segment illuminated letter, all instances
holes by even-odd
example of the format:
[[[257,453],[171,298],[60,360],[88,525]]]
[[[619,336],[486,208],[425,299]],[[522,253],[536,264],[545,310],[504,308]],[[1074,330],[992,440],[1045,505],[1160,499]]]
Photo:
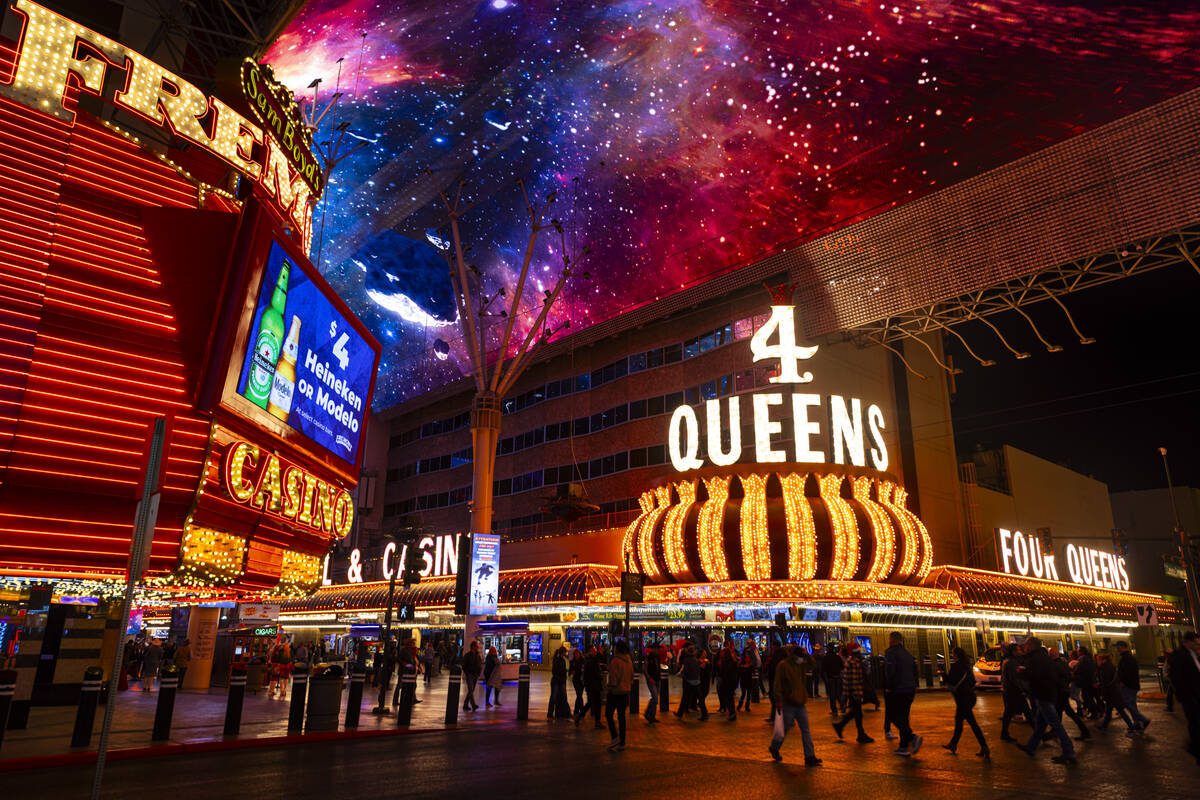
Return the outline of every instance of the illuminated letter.
[[[217,98],[212,98],[212,105],[217,110],[211,147],[215,153],[252,179],[258,179],[263,166],[251,158],[254,143],[263,143],[263,132],[260,128]]]
[[[728,452],[722,452],[721,445],[722,434],[721,430],[720,401],[716,399],[708,400],[706,406],[708,452],[709,459],[718,466],[724,466],[736,463],[741,455],[741,435],[739,400],[738,396],[731,396],[729,400],[729,415],[730,447]]]
[[[381,573],[383,579],[390,580],[393,573],[393,568],[389,559],[396,553],[396,542],[389,542],[385,547],[383,552]]]
[[[18,0],[15,7],[27,16],[13,82],[0,87],[0,95],[38,111],[52,115],[69,123],[74,122],[75,114],[65,109],[62,102],[69,75],[76,74],[83,88],[98,94],[102,91],[108,62],[87,53],[80,59],[74,58],[78,40],[98,49],[113,64],[123,64],[132,53],[120,44],[28,0]]]
[[[459,539],[460,534],[445,536],[446,541],[443,543],[442,552],[445,566],[442,573],[444,575],[457,575]]]
[[[850,464],[861,467],[866,466],[861,407],[861,401],[855,397],[851,399],[851,412],[847,411],[845,398],[837,395],[830,395],[831,432],[834,462],[838,464],[845,464],[845,450],[849,450]]]
[[[801,375],[798,371],[798,361],[811,358],[819,347],[800,347],[796,345],[796,326],[793,306],[772,306],[772,315],[753,335],[750,344],[754,362],[770,359],[778,358],[780,362],[780,375],[769,379],[771,383],[807,383],[813,380],[812,372],[806,372]],[[779,345],[768,345],[767,340],[777,329],[779,336]]]
[[[1054,553],[1045,555],[1045,578],[1056,581],[1060,580],[1057,572],[1056,559]]]
[[[302,470],[294,466],[288,466],[283,472],[283,498],[281,514],[290,519],[295,519],[301,505],[301,489],[304,478],[304,474]]]
[[[330,554],[327,553],[324,558],[322,572],[322,586],[331,586],[332,582],[329,576]]]
[[[246,442],[237,442],[229,451],[225,459],[224,472],[226,490],[238,502],[244,503],[250,500],[254,492],[254,485],[244,478],[243,473],[245,467],[254,467],[259,453],[259,447]]]
[[[1028,542],[1024,534],[1019,531],[1015,531],[1013,548],[1014,552],[1014,561],[1016,569],[1021,576],[1027,576],[1029,569],[1029,561],[1030,555]]]
[[[754,423],[756,460],[760,463],[782,462],[786,459],[783,451],[774,450],[771,446],[771,435],[780,432],[782,427],[780,422],[769,420],[769,407],[775,405],[781,405],[783,401],[782,395],[778,393],[768,393],[753,395],[753,417]]]
[[[207,149],[211,149],[214,144],[199,122],[209,113],[209,101],[202,91],[154,62],[135,52],[129,50],[126,55],[129,60],[128,75],[125,89],[115,95],[116,102],[160,125],[164,122],[164,112],[172,130],[179,135]],[[164,90],[164,83],[176,91],[172,92]]]
[[[1072,581],[1077,584],[1084,584],[1080,563],[1081,559],[1076,548],[1073,544],[1068,544],[1066,548],[1066,555],[1069,575]]]
[[[421,549],[422,553],[422,559],[425,566],[420,572],[421,577],[428,577],[432,574],[434,567],[434,561],[432,556],[428,549],[434,545],[434,539],[428,536],[421,539],[418,545]]]
[[[704,463],[696,457],[699,447],[698,420],[692,407],[684,405],[677,408],[674,412],[670,423],[668,447],[673,467],[678,471],[682,472],[701,467]],[[686,431],[680,431],[681,423],[686,427]],[[686,444],[680,441],[682,436],[686,436]]]
[[[334,532],[335,510],[337,505],[336,499],[339,495],[334,493],[335,487],[326,483],[321,483],[317,499],[320,505],[319,515],[314,508],[314,527],[330,532]]]
[[[279,514],[281,507],[282,488],[280,476],[280,462],[278,457],[272,453],[268,457],[263,467],[260,471],[259,477],[251,503],[255,508],[265,508],[269,511]],[[267,496],[271,497],[268,503]]]
[[[1046,577],[1044,573],[1045,561],[1042,555],[1040,538],[1029,537],[1030,566],[1033,577],[1042,578]]]
[[[872,404],[868,408],[867,414],[868,418],[870,435],[873,443],[871,450],[871,459],[875,468],[882,471],[887,469],[888,463],[888,452],[881,432],[885,427],[883,413],[877,405]]]
[[[1130,581],[1126,569],[1126,560],[1122,557],[1118,557],[1117,563],[1118,571],[1120,578],[1120,588],[1126,591],[1130,590]]]
[[[343,490],[338,494],[334,510],[332,533],[338,538],[345,538],[349,533],[352,526],[354,512],[353,499],[348,491]]]
[[[794,442],[796,452],[796,462],[821,463],[826,462],[826,454],[822,451],[815,451],[811,449],[810,437],[820,433],[820,426],[818,422],[809,421],[808,408],[820,405],[821,400],[819,395],[813,394],[792,394]]]
[[[1004,572],[1012,574],[1011,560],[1013,555],[1012,543],[1012,535],[1011,531],[999,527],[997,530],[1000,542],[1000,547],[1002,559],[1002,568]]]
[[[1086,585],[1093,585],[1095,574],[1095,568],[1090,557],[1091,549],[1086,547],[1079,547],[1080,561],[1080,572],[1082,579],[1082,583]]]
[[[303,473],[304,485],[300,509],[296,519],[303,524],[319,528],[321,527],[319,520],[314,524],[313,515],[315,510],[319,515],[319,508],[317,508],[317,490],[321,483],[316,477],[308,473]]]

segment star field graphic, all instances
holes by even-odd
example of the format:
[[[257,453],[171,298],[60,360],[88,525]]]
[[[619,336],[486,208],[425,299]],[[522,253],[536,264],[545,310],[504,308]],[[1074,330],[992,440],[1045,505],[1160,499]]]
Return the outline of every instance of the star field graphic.
[[[539,241],[516,329],[524,335],[557,275],[563,246],[592,277],[571,280],[549,319],[553,326],[570,319],[571,332],[964,179],[1192,88],[1200,65],[1200,2],[790,2],[695,0],[596,2],[310,0],[263,60],[299,95],[318,77],[318,107],[337,91],[343,95],[314,138],[325,142],[345,123],[349,140],[370,143],[337,167],[315,219],[314,262],[385,346],[374,404],[379,409],[459,377],[467,371],[443,250],[449,241],[438,188],[453,192],[462,178],[474,207],[461,223],[487,294],[514,283],[530,230],[517,180],[522,178],[535,201],[557,191],[553,215],[563,221],[565,242],[548,230]],[[496,348],[501,320],[493,319],[489,341]]]

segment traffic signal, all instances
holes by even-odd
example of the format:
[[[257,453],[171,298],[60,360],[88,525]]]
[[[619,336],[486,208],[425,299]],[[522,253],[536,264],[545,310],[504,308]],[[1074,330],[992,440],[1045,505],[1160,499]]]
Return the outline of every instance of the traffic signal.
[[[416,540],[411,540],[406,545],[404,571],[404,585],[409,586],[419,584],[421,579],[420,573],[424,568],[423,552],[418,548]]]

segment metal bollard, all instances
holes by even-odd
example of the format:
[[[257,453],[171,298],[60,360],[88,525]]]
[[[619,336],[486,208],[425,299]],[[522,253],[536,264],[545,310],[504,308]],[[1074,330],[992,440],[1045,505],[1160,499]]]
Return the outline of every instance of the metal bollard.
[[[628,713],[632,716],[638,715],[639,701],[639,675],[636,670],[632,678],[631,689],[628,699],[629,706]]]
[[[461,689],[461,667],[455,663],[449,667],[449,680],[447,692],[447,700],[445,722],[446,726],[456,725],[458,718],[458,706]]]
[[[669,693],[670,681],[665,669],[659,682],[659,711],[665,713],[669,711]]]
[[[304,663],[296,663],[292,677],[292,695],[289,713],[288,730],[289,735],[302,733],[303,729],[305,709],[309,676],[309,666]]]
[[[16,670],[0,670],[0,744],[2,744],[4,733],[7,727],[10,709],[12,704],[17,676]]]
[[[397,727],[406,727],[410,725],[415,698],[416,684],[416,668],[414,664],[405,665],[400,684],[400,691],[398,707],[397,722]]]
[[[178,681],[178,669],[174,664],[164,667],[160,673],[159,693],[151,740],[156,741],[166,741],[169,737],[173,714]],[[114,698],[109,698],[109,702],[113,702]]]
[[[103,678],[103,670],[99,667],[88,667],[85,671],[81,689],[81,693],[71,743],[72,748],[87,747],[90,741]]]
[[[224,735],[229,736],[239,735],[247,677],[245,667],[234,666],[229,681],[228,699],[224,725]]]
[[[519,666],[518,687],[517,714],[517,720],[528,720],[529,712],[530,678],[530,668],[528,664],[523,664]]]
[[[365,680],[365,671],[356,667],[352,670],[345,719],[345,729],[357,728],[359,724]]]

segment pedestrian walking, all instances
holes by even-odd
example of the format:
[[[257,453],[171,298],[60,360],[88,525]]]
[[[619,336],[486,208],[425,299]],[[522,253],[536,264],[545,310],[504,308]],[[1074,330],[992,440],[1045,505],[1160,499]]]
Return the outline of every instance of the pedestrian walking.
[[[624,750],[626,742],[626,714],[633,679],[634,669],[627,642],[619,639],[614,646],[614,653],[609,662],[607,678],[606,719],[612,741],[609,746],[608,750]],[[614,725],[614,714],[618,721]]]
[[[150,692],[154,680],[157,676],[163,660],[163,649],[157,639],[150,639],[142,654],[141,676],[143,684],[143,692]]]
[[[845,646],[845,662],[842,674],[842,683],[848,709],[841,718],[833,723],[833,728],[839,739],[843,738],[843,729],[853,719],[857,729],[857,742],[863,744],[875,741],[864,730],[862,709],[864,693],[865,671],[863,660],[858,643],[854,642]]]
[[[736,708],[737,711],[744,711],[748,713],[751,711],[752,685],[755,670],[750,645],[745,645],[739,663],[738,675],[740,691]]]
[[[954,755],[965,723],[969,725],[979,744],[980,750],[976,755],[986,760],[990,758],[990,751],[981,729],[975,717],[973,709],[977,701],[975,689],[976,684],[971,662],[963,648],[957,647],[952,650],[952,662],[947,677],[947,682],[955,702],[955,714],[953,735],[949,743],[942,746]]]
[[[1188,733],[1188,740],[1185,748],[1200,765],[1200,640],[1195,632],[1184,633],[1182,645],[1174,651],[1169,668],[1169,674],[1176,698],[1186,717]]]
[[[1055,671],[1057,696],[1056,701],[1056,708],[1060,722],[1064,713],[1076,724],[1079,730],[1079,735],[1074,737],[1077,742],[1091,739],[1091,734],[1081,716],[1071,703],[1070,690],[1072,678],[1069,665],[1056,648],[1050,648],[1048,652]]]
[[[778,644],[773,647],[767,660],[765,669],[767,682],[769,689],[768,693],[771,707],[768,717],[768,722],[773,724],[777,713],[777,699],[774,692],[774,679],[778,666],[787,656],[787,650],[782,644]]]
[[[570,657],[569,666],[569,674],[575,695],[573,714],[577,719],[585,705],[584,696],[585,689],[583,673],[585,659],[583,653],[578,646],[573,646]]]
[[[421,660],[424,671],[424,683],[427,688],[431,685],[434,674],[436,655],[432,642],[428,642],[422,652]]]
[[[565,646],[560,645],[554,652],[551,667],[551,689],[547,712],[547,719],[570,719],[572,715],[566,692],[566,686],[569,675],[569,668],[568,653]]]
[[[1015,716],[1022,716],[1032,723],[1032,716],[1029,709],[1023,684],[1024,679],[1021,674],[1024,664],[1023,657],[1018,653],[1015,643],[1005,647],[1001,670],[1001,678],[1003,705],[1002,723],[1000,741],[1013,742],[1018,741],[1009,735],[1010,723]]]
[[[1058,737],[1062,750],[1061,754],[1052,758],[1055,763],[1076,764],[1074,745],[1062,725],[1057,708],[1059,681],[1052,661],[1047,650],[1042,646],[1038,637],[1031,636],[1026,639],[1024,646],[1025,668],[1033,706],[1033,732],[1028,742],[1021,748],[1031,757],[1036,757],[1038,748],[1043,740],[1043,733],[1048,729]]]
[[[605,681],[601,654],[596,647],[591,647],[588,652],[584,662],[583,674],[586,696],[586,702],[584,706],[575,716],[575,722],[578,726],[584,717],[591,713],[595,728],[602,728],[601,716],[602,710],[602,694]]]
[[[1087,647],[1079,646],[1077,654],[1077,660],[1073,676],[1073,682],[1079,689],[1082,709],[1087,718],[1093,720],[1098,719],[1102,712],[1103,705],[1097,690],[1097,668],[1096,663]]]
[[[465,689],[463,711],[471,711],[479,709],[475,697],[475,688],[483,668],[483,662],[480,650],[480,644],[477,640],[471,642],[468,652],[462,658],[462,677],[465,684]]]
[[[1118,680],[1120,685],[1120,689],[1127,710],[1139,730],[1145,730],[1150,724],[1151,720],[1143,715],[1139,710],[1137,698],[1140,690],[1140,667],[1127,642],[1118,640],[1115,645],[1119,658],[1117,665]]]
[[[485,690],[485,706],[490,708],[493,704],[493,694],[496,706],[501,705],[499,698],[500,688],[500,660],[495,646],[489,646],[485,660],[483,674]]]
[[[842,694],[842,675],[844,668],[844,662],[837,650],[836,643],[830,643],[820,666],[821,672],[824,677],[831,715],[839,714],[839,705]]]
[[[775,761],[782,761],[780,749],[786,736],[793,724],[799,727],[801,734],[806,766],[819,766],[823,761],[816,756],[810,729],[806,706],[807,698],[807,675],[812,666],[812,660],[797,645],[788,645],[786,659],[780,661],[775,670],[773,683],[776,712],[772,738],[768,749]]]
[[[186,674],[190,666],[191,658],[191,650],[190,639],[185,638],[175,651],[174,659],[178,672],[178,686],[182,688]]]
[[[678,673],[683,680],[683,691],[675,716],[681,719],[696,706],[701,710],[700,721],[707,720],[708,713],[700,693],[701,681],[701,667],[693,645],[689,644],[680,652]]]
[[[889,635],[889,646],[884,655],[885,686],[891,721],[896,727],[899,733],[899,747],[893,752],[897,755],[907,757],[917,754],[923,742],[923,738],[913,733],[910,723],[910,713],[917,685],[917,671],[915,659],[904,645],[904,639],[901,633],[894,631]]]
[[[1136,724],[1127,711],[1124,696],[1119,682],[1119,678],[1116,666],[1108,653],[1098,653],[1098,679],[1100,695],[1104,705],[1104,710],[1097,728],[1102,731],[1106,730],[1110,722],[1114,711],[1120,716],[1127,726],[1126,736],[1132,738],[1138,735],[1139,731]]]
[[[718,695],[720,703],[720,712],[728,714],[728,721],[735,721],[737,717],[734,699],[740,676],[740,660],[736,652],[733,639],[727,639],[723,648],[720,652],[717,671],[718,687]]]
[[[646,721],[652,724],[657,722],[657,715],[659,692],[659,682],[662,678],[662,667],[661,644],[655,643],[649,646],[643,660],[643,678],[648,696],[646,707],[643,715]]]

